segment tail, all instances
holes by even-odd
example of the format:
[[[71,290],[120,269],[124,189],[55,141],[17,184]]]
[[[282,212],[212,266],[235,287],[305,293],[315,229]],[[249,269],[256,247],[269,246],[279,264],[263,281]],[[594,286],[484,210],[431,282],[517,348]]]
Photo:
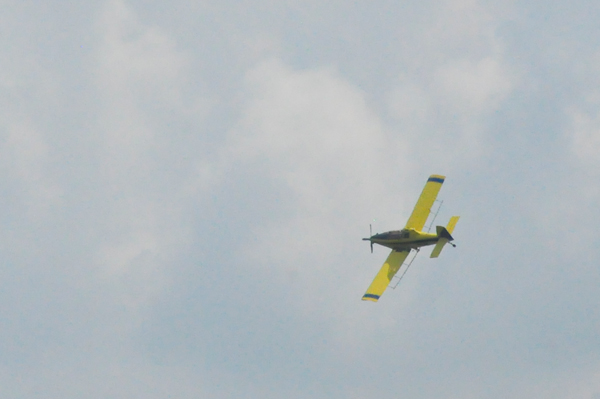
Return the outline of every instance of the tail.
[[[451,241],[453,241],[453,237],[451,235],[454,229],[459,218],[459,216],[453,216],[446,227],[440,226],[436,226],[437,234],[439,238],[437,243],[434,248],[430,256],[432,258],[437,258],[440,254],[445,244]]]

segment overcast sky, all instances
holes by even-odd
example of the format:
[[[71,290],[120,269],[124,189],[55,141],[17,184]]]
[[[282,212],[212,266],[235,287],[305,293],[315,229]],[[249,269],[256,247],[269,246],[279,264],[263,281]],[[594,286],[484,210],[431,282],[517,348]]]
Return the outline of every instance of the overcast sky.
[[[600,3],[589,1],[334,1],[182,1],[99,0],[76,2],[0,0],[0,388],[2,398],[483,398],[600,398],[600,209]],[[447,175],[439,197],[444,200],[437,222],[445,224],[451,215],[462,216],[454,232],[457,248],[446,247],[438,260],[423,250],[396,290],[389,289],[378,303],[360,301],[389,251],[362,241],[372,224],[375,233],[403,227],[429,174]]]

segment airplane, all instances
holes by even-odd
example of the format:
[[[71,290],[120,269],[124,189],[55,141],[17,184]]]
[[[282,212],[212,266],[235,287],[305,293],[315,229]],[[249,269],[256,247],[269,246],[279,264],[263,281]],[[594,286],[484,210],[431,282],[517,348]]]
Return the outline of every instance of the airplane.
[[[437,259],[446,243],[450,243],[454,247],[452,233],[460,216],[452,216],[446,227],[436,226],[436,234],[422,231],[431,211],[433,205],[444,181],[446,176],[436,175],[430,175],[410,217],[405,227],[401,230],[391,231],[373,235],[362,240],[370,241],[371,251],[373,253],[373,244],[377,244],[393,249],[361,300],[377,302],[410,253],[414,249],[418,251],[422,246],[435,245],[430,257]]]

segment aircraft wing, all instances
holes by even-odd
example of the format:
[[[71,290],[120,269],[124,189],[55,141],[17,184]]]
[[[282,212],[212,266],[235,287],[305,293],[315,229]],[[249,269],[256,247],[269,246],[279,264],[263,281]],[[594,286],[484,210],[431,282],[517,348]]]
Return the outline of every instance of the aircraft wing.
[[[445,176],[437,175],[431,175],[428,179],[426,184],[405,227],[406,228],[412,228],[421,232],[425,224],[438,194],[445,179]]]
[[[386,289],[394,276],[398,271],[410,252],[411,251],[406,251],[398,252],[393,250],[388,257],[380,270],[362,298],[362,300],[377,301]]]

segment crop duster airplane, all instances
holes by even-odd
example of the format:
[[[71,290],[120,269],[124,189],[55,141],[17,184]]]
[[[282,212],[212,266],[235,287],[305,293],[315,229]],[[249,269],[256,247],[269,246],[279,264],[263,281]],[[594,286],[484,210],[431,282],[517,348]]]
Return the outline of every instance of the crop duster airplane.
[[[460,216],[452,216],[447,226],[436,226],[436,234],[422,231],[431,211],[433,205],[446,176],[436,175],[431,175],[428,179],[426,184],[404,229],[397,231],[391,231],[373,235],[369,238],[363,238],[363,240],[370,241],[372,253],[374,243],[393,249],[362,299],[377,302],[392,280],[413,248],[418,251],[421,246],[435,245],[430,257],[437,258],[446,243],[454,246],[451,234]]]

